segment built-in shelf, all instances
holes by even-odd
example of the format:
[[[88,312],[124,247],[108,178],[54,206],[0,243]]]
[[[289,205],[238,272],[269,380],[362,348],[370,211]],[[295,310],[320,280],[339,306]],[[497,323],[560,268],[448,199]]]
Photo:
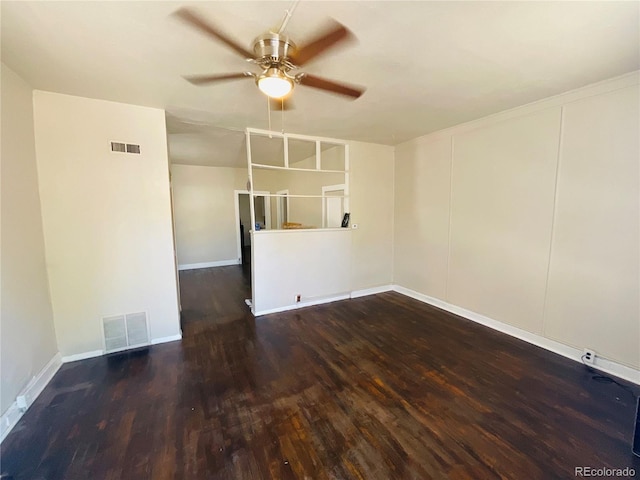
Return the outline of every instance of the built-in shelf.
[[[317,228],[312,228],[290,229],[271,229],[251,230],[251,233],[259,235],[264,234],[274,233],[291,232],[326,232],[339,231],[350,232],[351,228],[346,227],[342,228],[338,227],[332,228],[323,228],[319,227]]]
[[[348,195],[300,195],[292,194],[262,193],[254,192],[253,195],[255,197],[273,197],[296,198],[348,198]]]
[[[312,169],[300,168],[280,166],[252,163],[252,167],[263,169],[283,170],[292,171],[312,172],[325,173],[340,173],[344,174],[349,172],[342,170],[334,170]]]
[[[349,211],[349,142],[339,140],[272,132],[247,128],[246,133],[246,148],[248,168],[248,189],[252,199],[250,203],[251,217],[251,225],[256,225],[256,209],[260,208],[261,216],[263,209],[262,199],[264,199],[264,223],[280,226],[288,222],[303,227],[301,228],[256,230],[251,232],[259,235],[274,232],[299,232],[350,231],[350,228],[337,227]],[[267,192],[258,192],[253,189],[266,182],[274,188],[264,188]],[[332,225],[336,227],[313,227],[321,216],[323,225]],[[309,194],[291,194],[291,190],[309,192]],[[266,180],[255,177],[267,176],[267,170],[273,171]],[[314,172],[319,175],[302,175],[301,172]],[[274,185],[278,185],[278,192],[269,192],[276,189]],[[285,175],[286,170],[296,175]],[[261,163],[260,160],[270,162],[270,164]],[[261,169],[261,175],[254,176]],[[292,158],[297,160],[291,165]],[[323,165],[332,168],[323,169]],[[275,222],[269,221],[275,217]],[[296,222],[289,222],[290,218]]]

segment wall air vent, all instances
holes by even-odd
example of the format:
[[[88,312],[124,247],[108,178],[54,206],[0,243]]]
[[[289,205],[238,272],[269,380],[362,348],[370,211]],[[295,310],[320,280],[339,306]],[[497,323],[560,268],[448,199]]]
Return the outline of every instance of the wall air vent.
[[[132,144],[126,144],[126,149],[127,153],[141,154],[140,153],[140,145]]]
[[[102,318],[105,353],[111,353],[150,344],[147,316],[145,312],[135,313],[106,317]]]
[[[140,145],[136,144],[130,144],[122,142],[115,142],[111,141],[110,144],[112,152],[124,153],[139,154],[141,153]]]
[[[118,142],[111,142],[111,151],[116,152],[126,153],[126,144]]]

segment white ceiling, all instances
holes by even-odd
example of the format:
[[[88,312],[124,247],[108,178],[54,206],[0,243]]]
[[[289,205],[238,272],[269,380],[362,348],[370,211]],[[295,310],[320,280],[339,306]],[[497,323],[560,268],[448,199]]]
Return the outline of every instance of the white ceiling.
[[[301,0],[286,31],[300,45],[330,16],[352,29],[359,43],[333,51],[307,64],[307,72],[368,87],[362,98],[352,101],[298,85],[292,94],[296,109],[284,113],[284,130],[291,132],[387,144],[393,144],[640,68],[640,21],[638,1],[540,2],[313,1]],[[56,2],[2,1],[2,60],[37,89],[162,108],[171,113],[168,124],[173,162],[235,165],[242,157],[239,131],[247,127],[268,128],[266,100],[250,79],[198,88],[186,82],[180,75],[245,71],[248,66],[239,56],[169,16],[185,2]],[[190,4],[249,48],[255,36],[279,24],[291,2],[220,1]],[[272,114],[272,129],[281,130],[281,113]]]

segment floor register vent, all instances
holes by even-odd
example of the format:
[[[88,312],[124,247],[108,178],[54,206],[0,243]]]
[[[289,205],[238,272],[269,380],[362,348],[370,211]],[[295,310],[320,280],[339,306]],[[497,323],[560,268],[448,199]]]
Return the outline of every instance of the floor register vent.
[[[105,354],[143,346],[150,344],[150,339],[146,312],[135,313],[106,317],[102,318],[105,350]]]

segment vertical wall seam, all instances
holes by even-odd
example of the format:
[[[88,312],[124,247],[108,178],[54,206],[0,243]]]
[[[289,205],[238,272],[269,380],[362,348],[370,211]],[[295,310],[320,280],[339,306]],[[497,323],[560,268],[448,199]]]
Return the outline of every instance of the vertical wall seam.
[[[445,284],[445,301],[449,302],[449,285],[450,271],[451,249],[452,203],[452,198],[453,194],[452,190],[453,182],[453,172],[454,150],[454,140],[455,136],[451,134],[450,151],[450,171],[449,194],[449,206],[448,204],[449,212],[448,226],[447,249],[447,262]]]
[[[396,157],[397,145],[394,144],[392,154],[392,206],[391,213],[392,211],[391,226],[392,230],[391,245],[391,284],[394,284],[396,279],[395,253],[396,249],[396,232],[395,230],[396,224]]]
[[[545,282],[543,301],[542,322],[541,335],[546,337],[547,304],[550,275],[550,271],[552,255],[552,251],[555,238],[557,217],[557,206],[559,181],[563,142],[564,126],[564,106],[560,106],[560,118],[557,155],[556,158],[556,165],[553,203],[551,227],[548,252],[546,277]]]

